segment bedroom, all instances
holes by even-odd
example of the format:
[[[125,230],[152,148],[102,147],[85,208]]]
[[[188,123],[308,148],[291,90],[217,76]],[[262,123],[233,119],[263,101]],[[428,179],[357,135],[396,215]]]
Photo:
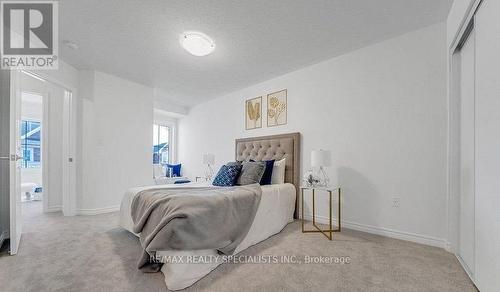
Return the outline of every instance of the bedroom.
[[[58,68],[23,69],[43,79],[73,90],[73,100],[66,125],[75,135],[69,138],[63,174],[67,176],[61,212],[31,215],[17,205],[16,161],[1,160],[0,224],[4,250],[0,259],[1,290],[12,291],[147,291],[180,290],[223,291],[244,290],[341,291],[497,291],[500,251],[496,162],[500,162],[496,135],[491,135],[498,125],[498,71],[499,27],[495,14],[499,3],[493,0],[419,1],[247,1],[236,4],[230,1],[86,1],[66,0],[57,2],[54,9]],[[16,154],[15,122],[16,81],[20,68],[1,71],[1,158]],[[178,203],[183,216],[201,218],[196,224],[172,226],[167,218],[181,216],[170,209]],[[231,181],[244,186],[221,187],[222,174],[232,174]],[[307,230],[339,228],[340,232],[302,233],[302,221]],[[261,174],[248,180],[264,185],[243,183],[251,167]],[[162,223],[162,231],[147,239],[146,234]],[[40,255],[38,249],[49,249],[53,252]],[[314,186],[307,185],[311,173]],[[144,273],[148,267],[157,273]]]

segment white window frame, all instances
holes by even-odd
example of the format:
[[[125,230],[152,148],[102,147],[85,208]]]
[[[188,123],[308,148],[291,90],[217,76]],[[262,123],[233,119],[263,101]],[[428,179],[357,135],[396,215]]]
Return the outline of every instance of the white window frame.
[[[24,122],[33,122],[40,123],[40,125],[42,133],[43,135],[43,124],[41,120],[38,120],[30,118],[23,118],[22,116],[21,121]],[[41,164],[39,168],[40,169],[42,169],[43,168],[42,163],[43,163],[42,159],[43,155],[42,156],[43,146],[43,137],[41,134],[41,142],[40,147],[41,153],[40,151]],[[32,157],[33,159],[34,153],[33,151],[29,151],[30,155],[30,161]],[[24,160],[22,166],[23,169],[28,169],[23,165],[25,165]],[[32,92],[27,91],[23,91],[26,92],[30,93]],[[38,93],[32,93],[33,94],[39,95],[38,94]],[[24,151],[23,153],[23,158],[24,156]],[[43,99],[43,96],[40,97]]]
[[[171,121],[155,119],[153,123],[153,125],[168,127],[170,128],[168,140],[169,140],[169,163],[172,164],[176,163],[177,154],[177,138],[176,140],[177,134],[177,122],[175,121]]]

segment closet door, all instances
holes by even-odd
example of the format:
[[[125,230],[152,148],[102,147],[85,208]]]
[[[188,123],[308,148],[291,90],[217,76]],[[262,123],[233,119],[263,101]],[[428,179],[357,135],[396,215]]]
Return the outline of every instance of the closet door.
[[[475,16],[476,48],[476,237],[476,284],[481,291],[500,291],[500,19],[499,15],[500,7],[500,0],[484,0]]]
[[[475,243],[475,209],[474,211],[475,199],[475,38],[473,29],[460,50],[460,60],[461,66],[460,79],[460,98],[461,102],[460,115],[460,198],[459,236],[458,254],[465,268],[472,278],[474,275],[474,271],[475,261],[474,257]]]

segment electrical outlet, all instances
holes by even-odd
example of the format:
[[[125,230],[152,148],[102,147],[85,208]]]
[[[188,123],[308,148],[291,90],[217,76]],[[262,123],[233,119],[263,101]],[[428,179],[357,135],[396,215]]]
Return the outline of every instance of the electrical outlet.
[[[392,207],[395,208],[399,208],[400,206],[400,197],[393,197],[392,200]]]

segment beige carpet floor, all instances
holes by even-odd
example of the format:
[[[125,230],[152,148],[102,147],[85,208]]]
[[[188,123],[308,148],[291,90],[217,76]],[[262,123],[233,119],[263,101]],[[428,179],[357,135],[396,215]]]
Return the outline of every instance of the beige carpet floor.
[[[290,224],[279,234],[244,251],[243,255],[295,255],[299,259],[310,256],[350,257],[350,264],[224,264],[185,291],[441,291],[476,291],[454,256],[441,249],[345,229],[330,241],[319,234],[301,234],[299,221]],[[118,213],[89,216],[63,217],[60,213],[41,214],[41,203],[26,203],[25,208],[24,231],[18,256],[0,256],[0,291],[166,291],[162,273],[144,274],[136,269],[136,262],[141,251],[137,238],[118,227]]]

